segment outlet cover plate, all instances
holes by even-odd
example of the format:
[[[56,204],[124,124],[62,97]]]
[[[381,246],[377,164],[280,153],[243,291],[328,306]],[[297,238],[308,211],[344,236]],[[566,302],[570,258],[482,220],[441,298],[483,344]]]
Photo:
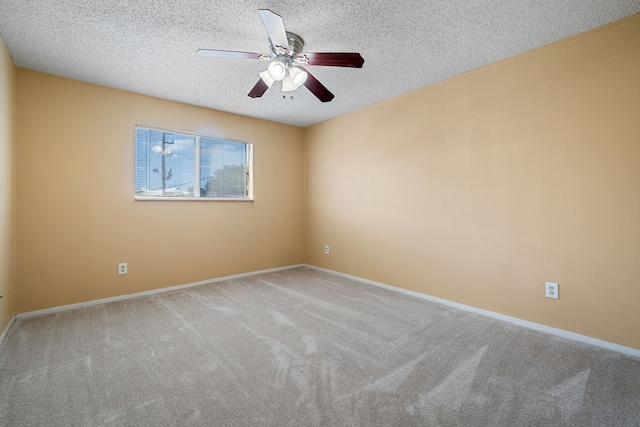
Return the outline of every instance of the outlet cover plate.
[[[547,298],[558,299],[559,289],[559,285],[556,283],[550,282],[546,282],[546,296]]]

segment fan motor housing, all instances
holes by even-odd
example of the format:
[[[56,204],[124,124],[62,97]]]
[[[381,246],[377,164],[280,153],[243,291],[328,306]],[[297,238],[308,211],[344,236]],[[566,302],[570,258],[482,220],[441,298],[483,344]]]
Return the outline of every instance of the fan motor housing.
[[[289,45],[289,52],[287,52],[287,55],[294,58],[303,51],[304,45],[304,41],[301,37],[296,34],[287,31],[286,34]],[[269,38],[269,46],[272,53],[272,57],[276,57],[281,55],[281,52],[277,52],[275,48],[272,44]]]

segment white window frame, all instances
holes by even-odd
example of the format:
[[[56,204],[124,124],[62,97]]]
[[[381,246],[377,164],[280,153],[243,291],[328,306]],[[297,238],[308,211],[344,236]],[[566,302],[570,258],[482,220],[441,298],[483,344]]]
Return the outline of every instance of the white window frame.
[[[216,137],[208,135],[203,135],[190,132],[177,131],[142,125],[136,125],[134,129],[134,190],[135,200],[146,201],[245,201],[254,202],[253,187],[253,144],[247,142],[225,138]],[[195,141],[194,152],[194,182],[199,183],[201,178],[200,152],[201,138],[205,138],[223,141],[245,145],[247,150],[247,158],[249,165],[249,176],[246,197],[214,197],[200,196],[200,185],[194,185],[194,196],[149,196],[136,194],[136,177],[135,164],[136,136],[138,128],[161,132],[185,135],[193,137]]]

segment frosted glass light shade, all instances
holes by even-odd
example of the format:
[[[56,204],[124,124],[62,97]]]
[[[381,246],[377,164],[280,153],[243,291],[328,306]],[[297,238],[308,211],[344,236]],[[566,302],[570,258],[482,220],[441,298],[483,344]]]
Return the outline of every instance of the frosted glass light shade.
[[[261,78],[268,87],[271,88],[271,87],[275,81],[270,75],[268,71],[266,70],[259,73],[259,74]]]
[[[282,92],[290,92],[295,90],[299,87],[294,84],[292,79],[290,75],[286,75],[282,82]]]
[[[272,79],[276,81],[280,81],[283,80],[286,74],[286,69],[285,65],[281,62],[276,60],[271,62],[268,67],[267,70]]]
[[[292,81],[295,86],[298,87],[304,84],[307,78],[308,74],[304,71],[298,68],[294,68],[296,67],[290,69],[289,74]]]

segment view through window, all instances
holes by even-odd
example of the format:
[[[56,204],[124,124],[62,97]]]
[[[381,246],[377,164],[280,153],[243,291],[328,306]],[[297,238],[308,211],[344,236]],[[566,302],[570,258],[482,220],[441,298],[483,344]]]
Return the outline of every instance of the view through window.
[[[137,199],[154,198],[202,198],[234,200],[240,199],[252,200],[252,185],[251,144],[235,141],[136,126],[135,146],[136,152],[135,194]]]

